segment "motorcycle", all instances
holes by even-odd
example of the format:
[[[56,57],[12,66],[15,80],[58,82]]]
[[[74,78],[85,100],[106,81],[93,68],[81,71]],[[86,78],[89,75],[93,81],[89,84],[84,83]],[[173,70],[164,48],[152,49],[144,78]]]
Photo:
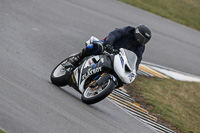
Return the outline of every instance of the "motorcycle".
[[[102,100],[108,96],[114,89],[118,87],[119,83],[122,82],[126,84],[133,82],[136,76],[136,65],[137,57],[135,53],[126,49],[122,48],[118,50],[110,49],[108,50],[105,45],[104,52],[100,55],[93,55],[85,58],[80,62],[78,67],[74,68],[70,61],[76,54],[70,56],[58,64],[53,70],[51,74],[51,82],[55,85],[60,87],[68,85],[72,87],[80,93],[82,102],[89,104],[93,104],[98,102]],[[92,43],[92,36],[87,43]]]

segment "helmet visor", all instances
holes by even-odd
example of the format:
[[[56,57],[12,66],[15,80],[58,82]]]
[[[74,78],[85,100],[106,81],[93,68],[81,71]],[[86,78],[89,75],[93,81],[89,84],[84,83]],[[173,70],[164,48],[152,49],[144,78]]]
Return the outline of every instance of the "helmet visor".
[[[140,32],[138,28],[136,28],[134,34],[135,37],[140,44],[144,46],[149,40],[150,39],[145,38]]]

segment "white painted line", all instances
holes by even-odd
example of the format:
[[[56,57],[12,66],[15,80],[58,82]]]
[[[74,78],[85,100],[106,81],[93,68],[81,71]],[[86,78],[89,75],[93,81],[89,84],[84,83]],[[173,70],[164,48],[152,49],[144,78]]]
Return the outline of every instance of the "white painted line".
[[[177,80],[185,81],[189,81],[200,82],[200,78],[198,78],[191,76],[176,72],[170,71],[171,70],[166,70],[161,68],[153,67],[152,65],[152,68],[158,71],[163,73],[164,74]]]

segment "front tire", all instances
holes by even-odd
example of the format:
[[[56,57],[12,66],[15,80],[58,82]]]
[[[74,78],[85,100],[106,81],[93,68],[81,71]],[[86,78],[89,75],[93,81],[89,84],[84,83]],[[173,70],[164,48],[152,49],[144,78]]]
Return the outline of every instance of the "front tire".
[[[56,66],[53,70],[51,74],[51,81],[54,85],[62,87],[60,86],[66,86],[68,83],[67,82],[70,72],[66,71],[66,70],[63,66],[62,64],[68,62],[69,60],[69,58],[68,58],[64,60]]]
[[[112,79],[108,79],[107,82],[99,86],[97,86],[95,88],[93,87],[89,86],[87,87],[82,95],[81,99],[83,100],[81,101],[87,104],[93,104],[98,102],[102,100],[108,96],[115,88],[115,85],[113,80]],[[98,89],[94,89],[96,88],[97,88]]]

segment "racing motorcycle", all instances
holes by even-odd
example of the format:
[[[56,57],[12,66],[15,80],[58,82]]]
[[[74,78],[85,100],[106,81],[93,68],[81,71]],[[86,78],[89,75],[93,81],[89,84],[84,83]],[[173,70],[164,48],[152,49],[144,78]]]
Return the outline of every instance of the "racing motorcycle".
[[[55,85],[60,87],[68,85],[72,87],[80,93],[82,102],[89,104],[93,104],[98,102],[102,100],[108,96],[114,89],[118,87],[119,83],[122,82],[126,84],[133,82],[136,76],[136,65],[137,57],[135,53],[126,49],[122,48],[118,50],[107,50],[105,45],[104,52],[100,55],[93,55],[85,58],[79,63],[78,67],[74,68],[70,61],[76,54],[70,56],[58,64],[53,70],[51,74],[51,82]],[[92,43],[93,40],[91,36],[87,43]]]

